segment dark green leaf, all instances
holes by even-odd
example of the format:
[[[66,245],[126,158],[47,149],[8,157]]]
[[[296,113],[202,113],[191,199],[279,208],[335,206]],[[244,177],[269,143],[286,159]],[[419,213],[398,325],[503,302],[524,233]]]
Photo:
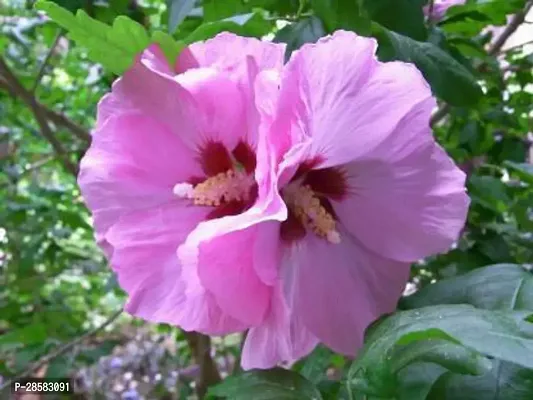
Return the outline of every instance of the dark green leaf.
[[[429,361],[454,370],[480,372],[485,368],[484,360],[474,357],[475,353],[515,363],[533,369],[533,340],[532,325],[522,321],[528,314],[481,310],[470,306],[453,306],[438,306],[421,308],[416,310],[399,312],[374,325],[369,331],[365,345],[358,358],[350,368],[349,377],[350,384],[354,389],[378,396],[393,396],[399,391],[398,378],[398,369],[405,364],[409,365],[416,361]],[[427,342],[437,340],[435,348]],[[424,347],[416,352],[416,343]],[[407,352],[403,349],[406,345],[411,347]],[[459,350],[460,346],[464,347],[465,351]]]
[[[473,351],[466,348],[449,340],[439,339],[427,339],[429,340],[415,341],[403,346],[399,346],[393,353],[391,357],[392,371],[398,371],[416,362],[431,362],[442,366],[449,370],[463,374],[480,375],[490,370],[492,364],[486,358]]]
[[[210,389],[209,395],[220,396],[233,400],[319,400],[322,398],[320,393],[314,385],[296,372],[279,368],[268,370],[253,370],[242,374],[238,376],[229,377],[220,384]]]
[[[326,377],[326,369],[331,365],[332,354],[331,350],[321,346],[319,346],[304,360],[302,368],[299,372],[306,378],[310,381],[316,384],[322,380]]]
[[[530,400],[533,392],[533,369],[525,369],[511,363],[498,361],[494,361],[492,369],[486,374],[482,376],[466,376],[450,373],[443,374],[438,381],[434,384],[433,388],[429,394],[428,399],[456,400],[477,400],[481,399],[502,400]]]
[[[404,300],[404,304],[411,308],[415,308],[439,304],[455,304],[468,303],[480,308],[496,310],[533,310],[533,274],[518,265],[508,264],[500,264],[477,269],[467,274],[443,280],[431,285],[427,286]]]
[[[372,20],[395,32],[408,36],[414,39],[424,41],[427,36],[427,31],[424,22],[423,4],[425,3],[425,0],[361,0]]]
[[[351,30],[362,35],[368,35],[370,32],[370,21],[360,8],[358,0],[311,0],[311,4],[317,16],[322,20],[327,32],[331,33],[336,30],[340,29]]]
[[[414,63],[419,68],[437,96],[453,105],[462,106],[472,105],[478,102],[482,95],[482,90],[470,72],[447,53],[430,43],[420,42],[380,27],[376,27],[375,32],[380,44],[379,52],[380,58],[386,61],[397,60]]]
[[[321,37],[325,35],[324,28],[320,19],[312,16],[286,26],[277,33],[274,39],[274,42],[282,42],[287,44],[286,53],[286,58],[288,58],[293,51],[299,48],[306,43],[314,43]]]

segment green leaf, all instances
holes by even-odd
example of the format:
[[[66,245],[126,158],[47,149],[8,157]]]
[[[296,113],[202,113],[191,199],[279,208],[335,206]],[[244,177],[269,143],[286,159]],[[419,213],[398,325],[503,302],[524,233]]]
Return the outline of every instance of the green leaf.
[[[501,179],[491,176],[486,176],[472,175],[469,180],[469,193],[473,203],[475,204],[479,204],[497,213],[505,212],[510,204],[511,200],[506,190],[506,186]]]
[[[167,0],[168,10],[169,8],[168,19],[168,29],[170,34],[174,33],[179,24],[183,21],[193,8],[195,4],[195,0]]]
[[[227,31],[235,33],[242,36],[257,37],[263,36],[269,33],[272,27],[271,22],[266,20],[261,12],[257,12],[253,13],[234,16],[234,17],[215,22],[208,22],[201,25],[192,32],[185,40],[186,43],[192,43],[208,39],[222,32]]]
[[[518,265],[510,264],[499,264],[478,269],[463,275],[443,280],[424,288],[405,299],[403,304],[410,308],[416,308],[438,304],[457,304],[466,303],[471,304],[479,308],[495,310],[533,310],[533,274]]]
[[[205,21],[216,21],[236,15],[249,13],[257,9],[267,10],[278,15],[285,15],[295,13],[299,5],[299,0],[215,0],[203,0],[202,4]]]
[[[31,324],[24,327],[12,330],[0,336],[0,351],[4,351],[15,346],[22,345],[28,345],[44,343],[47,337],[46,325],[40,323],[35,324]]]
[[[91,18],[82,10],[78,10],[75,16],[68,11],[49,1],[39,1],[35,7],[46,12],[53,20],[68,31],[69,37],[88,49],[90,58],[101,64],[115,74],[122,74],[132,63],[135,56],[149,45],[150,40],[144,28],[136,22],[124,16],[116,17],[112,27]]]
[[[379,51],[380,58],[385,61],[396,60],[414,63],[421,71],[426,79],[430,84],[435,94],[450,104],[458,106],[466,106],[476,104],[480,99],[483,93],[474,76],[462,65],[445,52],[432,44],[414,40],[408,37],[388,30],[376,24],[374,28],[375,35],[378,39],[380,44]]]
[[[516,174],[522,181],[527,183],[533,186],[533,164],[525,163],[517,163],[509,161],[505,161],[504,164],[505,166],[510,168],[512,172]]]
[[[394,397],[399,390],[398,373],[402,366],[410,365],[417,361],[432,362],[454,371],[479,373],[486,368],[486,362],[474,356],[475,353],[518,364],[527,368],[533,368],[533,325],[522,320],[528,315],[522,312],[506,312],[482,310],[463,305],[422,307],[416,310],[399,312],[381,321],[369,329],[365,345],[358,358],[350,368],[348,380],[352,388],[375,396]],[[417,344],[424,347],[415,351]],[[408,352],[404,347],[409,345]],[[464,351],[458,347],[464,347]]]
[[[495,361],[490,372],[482,376],[465,376],[446,372],[437,380],[428,396],[428,399],[457,400],[477,400],[481,399],[502,400],[530,400],[533,392],[533,370],[522,368],[511,363]]]
[[[447,369],[437,364],[431,363],[419,363],[410,365],[399,373],[399,378],[398,387],[396,391],[396,396],[397,400],[426,400],[434,385],[441,376],[442,376],[449,371]]]
[[[362,0],[362,3],[366,9],[372,20],[395,32],[406,35],[414,39],[424,41],[427,37],[427,32],[424,21],[423,6],[426,0]]]
[[[301,369],[299,372],[306,378],[313,383],[317,384],[322,380],[326,378],[326,369],[330,366],[333,353],[328,349],[322,346],[318,346],[309,356],[305,358]]]
[[[318,400],[322,399],[321,395],[317,388],[310,382],[296,372],[279,368],[275,368],[270,370],[253,370],[237,376],[228,377],[221,383],[209,390],[209,395],[224,397],[233,400]]]
[[[369,35],[371,28],[370,21],[367,16],[361,11],[358,0],[311,0],[311,5],[316,14],[323,22],[327,32],[331,33],[339,29],[351,30],[362,35]]]
[[[305,18],[295,23],[287,25],[277,33],[273,41],[276,42],[282,42],[287,44],[286,51],[286,58],[288,59],[291,53],[306,43],[314,43],[321,37],[325,35],[325,31],[321,20],[314,16]]]
[[[398,371],[416,362],[431,362],[442,366],[449,370],[463,374],[476,375],[481,375],[489,371],[492,365],[490,361],[476,352],[455,343],[449,340],[441,339],[427,339],[429,340],[415,341],[395,349],[391,357],[392,371]]]

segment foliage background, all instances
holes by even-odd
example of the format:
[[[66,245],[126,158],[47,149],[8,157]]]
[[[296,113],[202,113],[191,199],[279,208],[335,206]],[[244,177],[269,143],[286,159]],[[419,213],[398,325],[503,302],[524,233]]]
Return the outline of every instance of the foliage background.
[[[5,395],[11,378],[21,375],[71,378],[80,388],[80,398],[194,398],[205,395],[207,385],[232,374],[208,395],[242,399],[533,399],[533,326],[533,276],[531,271],[533,258],[532,67],[533,15],[526,16],[533,2],[524,0],[468,0],[466,5],[452,8],[442,21],[425,21],[421,10],[425,0],[170,0],[56,0],[41,6],[56,23],[30,1],[6,0],[0,6],[0,100],[0,374]],[[288,371],[278,370],[232,375],[238,362],[240,336],[213,339],[184,333],[173,327],[148,325],[119,312],[125,298],[93,240],[90,218],[74,181],[78,162],[88,145],[97,102],[144,44],[157,40],[172,58],[184,44],[208,38],[224,30],[288,43],[289,52],[341,27],[378,38],[382,60],[399,59],[417,63],[441,102],[432,120],[436,138],[468,175],[468,189],[473,202],[463,236],[452,251],[414,264],[411,282],[398,312],[369,329],[366,347],[355,363],[321,348]],[[76,18],[55,7],[54,3],[72,12],[83,10]],[[114,25],[108,29],[94,21]]]

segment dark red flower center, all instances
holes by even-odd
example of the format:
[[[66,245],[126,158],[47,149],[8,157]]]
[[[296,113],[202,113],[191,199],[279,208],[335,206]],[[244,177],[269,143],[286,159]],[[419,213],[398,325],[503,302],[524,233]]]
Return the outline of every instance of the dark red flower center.
[[[199,150],[198,160],[205,175],[201,177],[192,177],[185,183],[179,183],[174,188],[174,192],[178,197],[191,199],[195,205],[213,207],[206,219],[212,219],[230,215],[236,215],[245,211],[255,203],[258,189],[254,177],[254,173],[256,165],[256,156],[251,146],[244,141],[240,141],[230,153],[223,143],[208,140]]]
[[[317,158],[302,162],[291,181],[281,190],[281,194],[288,208],[288,219],[281,224],[280,235],[285,242],[292,242],[302,239],[309,230],[332,243],[340,242],[340,236],[336,227],[337,223],[337,218],[330,200],[340,201],[347,195],[347,184],[345,174],[342,169],[334,167],[324,168],[316,168],[323,161]]]

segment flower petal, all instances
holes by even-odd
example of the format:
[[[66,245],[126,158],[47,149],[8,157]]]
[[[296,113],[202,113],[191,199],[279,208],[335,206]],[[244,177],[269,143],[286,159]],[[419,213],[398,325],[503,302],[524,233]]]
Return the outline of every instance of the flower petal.
[[[248,333],[242,352],[241,363],[243,369],[247,370],[255,368],[265,369],[274,367],[281,363],[291,363],[309,354],[318,343],[318,339],[309,332],[302,323],[301,319],[296,315],[292,311],[285,301],[281,292],[281,282],[277,283],[268,317],[260,326],[251,328]]]
[[[259,224],[246,229],[232,232],[203,242],[199,245],[198,262],[199,266],[198,272],[201,283],[214,297],[222,310],[237,319],[251,325],[255,325],[262,322],[268,310],[272,289],[260,280],[254,269],[255,251],[262,251],[255,246],[261,236],[257,233],[263,225]],[[274,242],[278,238],[272,238]]]
[[[235,82],[214,69],[210,68],[199,68],[190,70],[175,77],[176,82],[190,93],[194,99],[196,105],[195,116],[195,125],[198,130],[197,136],[191,138],[191,142],[201,147],[208,141],[222,142],[231,152],[240,140],[244,140],[249,144],[255,143],[255,137],[248,141],[247,116],[245,107],[250,106],[245,102],[250,102],[251,107],[253,99],[246,99],[244,95]]]
[[[186,304],[192,300],[185,296],[185,287],[181,278],[181,266],[175,250],[185,239],[188,233],[206,216],[207,210],[200,207],[185,207],[176,202],[166,204],[152,209],[135,211],[123,216],[109,231],[106,238],[114,249],[111,261],[112,268],[117,272],[119,283],[130,297],[125,310],[132,314],[153,322],[161,322],[175,324],[187,329],[191,328],[205,333],[216,334],[235,332],[245,328],[242,324],[223,313],[212,299],[201,299],[200,307],[194,307],[199,304]],[[184,313],[193,309],[194,313]],[[193,303],[198,298],[192,298]]]
[[[285,255],[287,264],[294,269],[294,312],[301,317],[304,324],[319,340],[337,352],[353,356],[363,343],[364,332],[368,325],[383,314],[394,310],[408,280],[409,274],[409,265],[383,258],[369,251],[342,229],[339,229],[342,241],[338,244],[332,244],[311,233],[305,239],[290,247]]]
[[[126,112],[137,111],[152,117],[182,138],[186,144],[196,143],[195,139],[198,135],[199,128],[196,124],[196,118],[198,114],[197,105],[190,93],[174,80],[163,53],[157,45],[152,45],[143,52],[136,60],[131,68],[125,72],[123,76],[115,81],[112,88],[112,92],[104,97],[99,104],[97,122],[97,127],[101,126],[110,116]]]
[[[258,195],[255,203],[243,213],[203,222],[188,236],[186,242],[177,250],[184,267],[183,278],[192,291],[202,287],[212,295],[225,312],[246,323],[257,324],[263,320],[266,314],[271,295],[271,283],[277,274],[277,257],[273,253],[265,254],[264,250],[275,250],[278,238],[272,225],[277,221],[283,221],[287,216],[287,209],[276,188],[275,170],[276,165],[270,150],[270,144],[266,136],[259,137],[262,144],[258,148],[255,178],[258,188]]]
[[[158,206],[174,199],[172,188],[176,183],[184,181],[202,172],[190,153],[179,138],[162,125],[149,117],[137,113],[114,116],[93,133],[91,146],[81,161],[78,182],[85,201],[93,213],[96,232],[101,239],[109,227],[126,212]]]
[[[388,140],[372,152],[372,159],[356,161],[343,167],[346,173],[350,195],[340,202],[333,202],[333,206],[340,222],[368,248],[385,257],[406,262],[412,262],[432,254],[448,250],[460,233],[465,221],[469,203],[465,190],[465,175],[433,140],[428,122],[433,102],[427,101],[420,104],[404,117]]]
[[[223,32],[204,42],[199,42],[192,44],[187,48],[183,50],[177,61],[176,70],[181,73],[191,68],[206,67],[211,67],[228,74],[238,81],[248,81],[248,72],[246,63],[242,62],[249,56],[257,66],[259,70],[273,69],[282,70],[284,62],[285,45],[283,44],[261,41],[254,38],[238,36],[232,33]]]
[[[413,65],[397,62],[381,63],[375,58],[376,40],[358,36],[352,32],[339,31],[313,44],[307,44],[295,53],[286,66],[281,87],[278,118],[285,123],[277,130],[291,134],[293,144],[300,143],[310,138],[312,142],[311,158],[319,156],[324,160],[319,164],[321,168],[340,165],[354,160],[369,153],[389,136],[403,116],[416,104],[431,96],[431,91],[421,74]],[[287,125],[288,118],[292,124]]]

